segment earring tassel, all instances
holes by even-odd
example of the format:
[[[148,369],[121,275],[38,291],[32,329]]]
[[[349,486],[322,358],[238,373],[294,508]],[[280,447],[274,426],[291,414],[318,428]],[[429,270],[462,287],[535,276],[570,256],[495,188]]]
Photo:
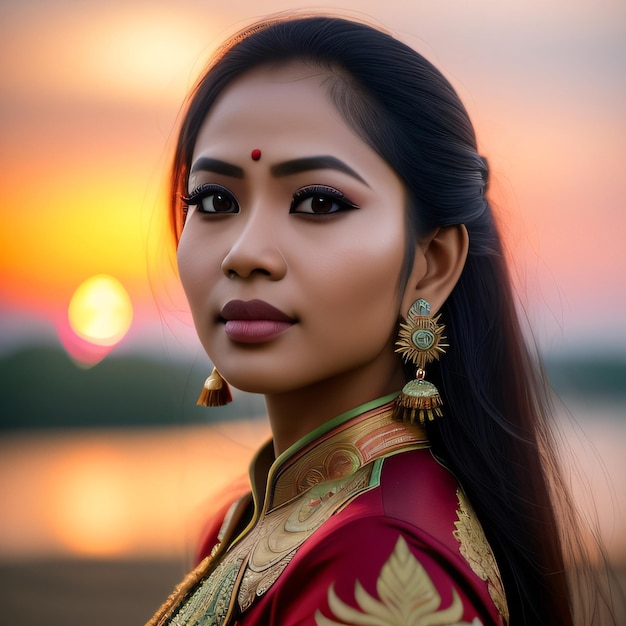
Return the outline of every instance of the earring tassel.
[[[436,417],[441,417],[443,414],[441,410],[443,403],[438,390],[434,384],[419,377],[424,375],[422,370],[418,370],[418,378],[410,381],[403,387],[402,391],[396,400],[394,408],[394,417],[400,421],[424,425],[430,421],[434,421]]]
[[[228,384],[215,367],[214,367],[211,374],[206,380],[197,401],[197,405],[210,407],[220,406],[224,406],[232,401],[232,395]]]

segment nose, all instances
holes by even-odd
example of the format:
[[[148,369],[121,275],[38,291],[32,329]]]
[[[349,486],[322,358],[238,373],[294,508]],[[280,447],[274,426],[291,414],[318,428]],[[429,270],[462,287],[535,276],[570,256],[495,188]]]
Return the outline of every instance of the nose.
[[[281,280],[287,272],[287,263],[278,246],[276,235],[276,229],[270,224],[251,217],[240,234],[236,239],[224,259],[221,266],[223,273],[230,278],[250,278],[256,276],[264,276],[272,280]]]

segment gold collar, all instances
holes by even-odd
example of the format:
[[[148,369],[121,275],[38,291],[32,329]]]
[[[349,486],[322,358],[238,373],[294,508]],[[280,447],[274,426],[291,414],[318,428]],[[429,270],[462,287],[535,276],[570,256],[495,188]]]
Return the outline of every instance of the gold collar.
[[[409,448],[420,448],[429,446],[425,430],[418,425],[399,422],[392,418],[393,401],[397,394],[391,394],[360,406],[330,420],[294,444],[274,461],[271,441],[258,452],[251,464],[250,474],[255,506],[255,520],[302,495],[318,484],[343,480],[364,466],[375,460]]]

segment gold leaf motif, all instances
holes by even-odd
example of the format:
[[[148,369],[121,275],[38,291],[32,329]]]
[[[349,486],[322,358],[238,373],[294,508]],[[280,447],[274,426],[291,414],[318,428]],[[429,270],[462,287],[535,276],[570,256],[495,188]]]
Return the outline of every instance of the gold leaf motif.
[[[337,621],[327,618],[318,610],[315,616],[317,626],[462,626],[463,604],[456,591],[452,589],[453,600],[448,608],[440,610],[441,597],[426,571],[411,552],[404,538],[400,536],[390,557],[383,566],[378,578],[376,588],[379,600],[370,596],[357,579],[355,586],[355,599],[360,609],[354,608],[344,603],[336,594],[332,584],[328,592],[328,603],[333,616]],[[474,620],[475,626],[481,626],[480,621]]]
[[[459,506],[453,534],[459,543],[459,551],[468,563],[475,574],[482,580],[487,582],[489,593],[505,624],[509,623],[509,613],[504,588],[496,561],[490,546],[485,536],[481,525],[464,493],[458,488],[457,495]]]

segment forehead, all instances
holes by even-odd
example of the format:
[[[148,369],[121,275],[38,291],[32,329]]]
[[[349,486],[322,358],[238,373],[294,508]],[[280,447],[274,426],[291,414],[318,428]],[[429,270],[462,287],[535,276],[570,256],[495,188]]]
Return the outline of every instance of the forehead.
[[[220,94],[204,121],[197,139],[196,150],[212,146],[217,149],[228,149],[227,142],[239,138],[244,138],[252,142],[260,140],[270,141],[273,145],[307,139],[310,143],[316,136],[325,145],[349,141],[363,148],[365,144],[344,119],[331,100],[329,93],[330,82],[337,78],[330,72],[302,63],[291,63],[278,66],[264,66],[251,71],[238,78]]]
[[[276,164],[313,157],[328,156],[341,161],[371,188],[405,190],[402,181],[388,163],[349,125],[330,98],[331,81],[339,79],[330,72],[301,63],[291,63],[286,65],[261,67],[240,77],[222,92],[203,122],[195,144],[191,167],[192,171],[197,160],[204,157],[224,161],[241,168],[245,178],[259,182]],[[253,150],[260,150],[263,156],[260,161],[253,161],[250,156]],[[196,181],[193,173],[190,177],[191,185]]]

